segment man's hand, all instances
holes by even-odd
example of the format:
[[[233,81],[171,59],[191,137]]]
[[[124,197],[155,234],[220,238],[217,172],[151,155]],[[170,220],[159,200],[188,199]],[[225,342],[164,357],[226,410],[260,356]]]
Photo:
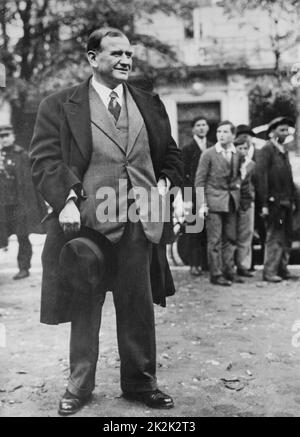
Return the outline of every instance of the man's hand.
[[[269,208],[267,207],[263,207],[262,210],[261,214],[262,218],[267,218],[269,215]]]
[[[158,182],[157,185],[159,193],[161,196],[165,196],[167,193],[169,189],[169,181],[165,179],[161,178]]]
[[[60,213],[59,218],[59,222],[63,230],[66,235],[77,233],[79,232],[81,225],[80,213],[73,199],[69,199],[71,200],[68,200],[65,206]]]
[[[199,214],[198,212],[200,218],[205,219],[203,218],[207,217],[209,210],[208,206],[207,205],[203,205],[199,210]]]
[[[185,220],[185,216],[184,203],[182,198],[182,194],[180,191],[177,196],[175,198],[173,203],[174,211],[174,216],[177,222],[178,223],[182,224]]]

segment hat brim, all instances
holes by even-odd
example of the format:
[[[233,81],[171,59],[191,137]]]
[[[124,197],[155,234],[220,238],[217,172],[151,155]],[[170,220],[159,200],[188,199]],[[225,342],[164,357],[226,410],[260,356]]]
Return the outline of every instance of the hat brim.
[[[277,128],[278,126],[283,125],[287,125],[291,127],[295,127],[295,124],[292,119],[288,118],[282,118],[282,119],[270,124],[270,125],[267,130],[267,134],[268,134]]]

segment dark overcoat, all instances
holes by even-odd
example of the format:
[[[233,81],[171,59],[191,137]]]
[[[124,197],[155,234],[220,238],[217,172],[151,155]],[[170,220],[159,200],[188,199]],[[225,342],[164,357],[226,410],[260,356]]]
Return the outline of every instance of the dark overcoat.
[[[58,216],[64,205],[71,188],[75,189],[79,197],[82,189],[82,180],[90,162],[92,151],[92,140],[88,91],[89,79],[82,84],[51,95],[41,102],[39,109],[30,151],[32,166],[32,177],[38,189],[44,198],[53,208],[53,214],[48,220],[48,228],[47,237],[43,253],[43,274],[41,312],[41,323],[56,324],[70,321],[70,317],[72,305],[72,291],[62,282],[59,272],[58,258],[62,247],[66,240],[58,223]],[[148,134],[151,157],[156,178],[167,177],[171,182],[173,186],[181,186],[183,177],[183,166],[180,152],[171,136],[171,131],[168,117],[164,106],[156,94],[143,91],[128,85],[129,90],[143,117]],[[167,240],[164,236],[170,235],[170,222],[166,227],[161,243],[153,246],[153,252],[151,270],[151,282],[154,302],[165,306],[165,297],[174,294],[175,290],[165,252],[165,244]]]
[[[41,222],[47,213],[46,204],[37,192],[34,187],[31,176],[30,163],[28,153],[21,147],[17,145],[12,146],[11,157],[15,165],[14,170],[16,178],[17,190],[17,204],[15,228],[13,231],[20,236],[24,236],[33,233],[45,233],[45,229]],[[7,226],[5,224],[7,220],[4,205],[4,198],[6,194],[3,191],[3,186],[0,186],[0,247],[7,246],[9,235]]]
[[[281,216],[280,212],[281,206],[288,205],[292,206],[295,201],[295,188],[293,180],[292,170],[289,159],[288,152],[282,154],[270,139],[260,151],[260,154],[256,164],[256,183],[258,199],[260,208],[267,207],[270,209],[270,219],[272,219],[276,222],[280,220]]]

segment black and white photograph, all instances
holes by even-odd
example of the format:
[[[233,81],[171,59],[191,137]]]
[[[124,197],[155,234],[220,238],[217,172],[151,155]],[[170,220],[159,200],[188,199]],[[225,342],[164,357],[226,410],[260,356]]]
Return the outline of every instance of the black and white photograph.
[[[300,417],[300,0],[0,0],[0,418],[98,418],[98,431],[136,433],[146,431],[199,432],[199,418],[240,417]]]

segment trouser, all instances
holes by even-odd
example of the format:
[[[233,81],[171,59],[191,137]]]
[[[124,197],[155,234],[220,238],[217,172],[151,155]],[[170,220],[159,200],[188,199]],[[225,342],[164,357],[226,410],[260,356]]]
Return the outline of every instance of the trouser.
[[[288,208],[281,208],[281,223],[277,220],[273,220],[271,216],[267,226],[265,247],[264,268],[264,276],[284,275],[287,271],[290,255],[291,247],[292,211]]]
[[[207,270],[207,235],[205,227],[201,233],[192,233],[188,234],[189,259],[189,265],[191,266],[202,267],[203,270]]]
[[[31,266],[32,251],[32,247],[28,236],[18,236],[17,234],[17,237],[19,245],[19,249],[17,258],[18,264],[20,270],[29,270]]]
[[[234,255],[236,247],[236,213],[232,205],[228,213],[222,212],[209,212],[206,223],[208,246],[208,259],[211,278],[220,276],[223,274],[234,274]]]
[[[252,258],[252,242],[254,230],[254,203],[252,203],[250,207],[246,210],[239,210],[237,214],[237,243],[236,258],[236,262],[238,269],[245,269],[247,270],[251,268]]]
[[[8,205],[5,207],[6,221],[5,225],[6,229],[6,234],[9,236],[15,233],[17,236],[19,247],[17,258],[18,264],[20,270],[29,270],[31,266],[32,250],[31,242],[28,235],[20,234],[20,225],[17,224],[20,219],[17,214],[17,205]]]
[[[126,392],[149,391],[156,389],[156,352],[154,311],[150,279],[150,266],[152,245],[146,238],[140,223],[128,223],[123,236],[117,245],[118,261],[118,270],[115,284],[112,291],[116,314],[118,344],[121,367],[121,389]],[[68,386],[68,390],[75,395],[83,397],[88,396],[95,387],[95,376],[99,350],[99,335],[102,307],[105,299],[106,289],[87,297],[85,304],[79,303],[80,307],[73,313],[71,325],[70,354],[70,376]]]

